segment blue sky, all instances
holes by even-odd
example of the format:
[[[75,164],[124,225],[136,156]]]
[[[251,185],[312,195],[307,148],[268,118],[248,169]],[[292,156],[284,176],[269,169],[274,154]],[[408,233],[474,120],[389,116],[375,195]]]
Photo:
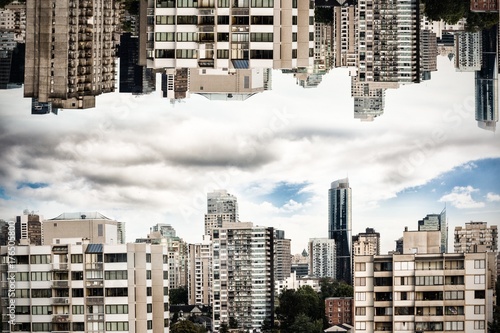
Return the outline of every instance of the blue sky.
[[[383,252],[393,249],[393,240],[399,238],[405,225],[416,229],[416,222],[427,214],[440,212],[446,200],[450,227],[471,220],[484,220],[498,224],[498,212],[500,140],[498,135],[478,128],[474,115],[474,73],[457,73],[448,58],[440,56],[432,80],[387,91],[385,112],[373,122],[361,122],[353,117],[353,100],[350,94],[350,78],[348,69],[336,69],[324,76],[320,85],[314,89],[302,89],[293,77],[273,70],[272,90],[254,96],[243,102],[218,102],[195,95],[181,103],[173,105],[161,97],[161,89],[145,97],[113,93],[98,96],[95,109],[61,111],[59,115],[33,116],[29,114],[29,99],[24,99],[22,89],[0,92],[0,218],[11,219],[26,209],[37,211],[48,219],[65,212],[96,211],[126,223],[128,241],[147,236],[150,226],[156,223],[170,223],[187,242],[201,242],[207,192],[223,188],[238,197],[240,220],[283,229],[292,242],[292,252],[301,252],[310,238],[327,236],[327,195],[331,182],[348,176],[353,193],[353,233],[372,227],[382,234]]]

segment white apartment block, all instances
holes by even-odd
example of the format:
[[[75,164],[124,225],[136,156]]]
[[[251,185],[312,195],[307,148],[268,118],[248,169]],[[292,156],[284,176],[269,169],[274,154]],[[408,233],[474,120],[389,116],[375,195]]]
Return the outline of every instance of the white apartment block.
[[[472,72],[481,70],[482,58],[482,36],[481,32],[461,32],[456,34],[454,39],[455,47],[455,66],[457,71],[468,72]]]
[[[292,68],[312,66],[314,53],[314,1],[280,0],[147,0],[147,10],[140,11],[146,15],[147,29],[146,56],[148,68],[224,68],[228,69],[261,68]]]
[[[333,16],[333,33],[334,67],[356,67],[357,63],[357,47],[356,14],[356,6],[337,6],[333,8],[334,13]]]
[[[216,333],[222,322],[229,323],[229,318],[235,318],[240,329],[259,332],[265,320],[273,321],[274,315],[274,289],[273,244],[274,232],[273,228],[255,226],[247,221],[239,223],[224,223],[221,228],[213,228],[212,233],[212,282],[213,280],[211,302],[213,306],[213,326]]]
[[[319,293],[321,289],[320,284],[320,279],[315,277],[307,277],[297,278],[296,272],[292,272],[289,277],[284,280],[275,280],[275,295],[278,296],[285,290],[289,289],[296,290],[304,286],[310,286],[314,290]]]
[[[497,252],[498,250],[498,229],[496,225],[488,226],[486,222],[472,222],[465,223],[465,227],[459,226],[455,226],[454,237],[454,253]]]
[[[1,281],[0,288],[2,320],[2,332],[18,331],[41,332],[151,332],[169,333],[168,272],[168,255],[166,247],[159,245],[129,243],[116,245],[100,244],[65,244],[35,246],[15,246],[15,264],[10,268],[11,256],[7,253],[8,247],[0,247]],[[15,326],[9,327],[7,321],[10,319],[8,305],[14,303]],[[14,284],[9,282],[12,276],[15,280]]]
[[[320,238],[314,238],[309,240],[309,275],[319,278],[327,277],[334,278],[336,277],[336,244],[334,239]]]
[[[203,240],[201,243],[193,244],[189,244],[189,258],[188,262],[189,266],[188,273],[188,301],[190,305],[206,305],[210,304],[210,298],[212,282],[212,271],[211,267],[212,263],[212,244],[209,236],[203,236]]]
[[[379,332],[383,331],[400,332],[446,331],[487,333],[487,324],[492,318],[494,302],[494,289],[496,272],[495,253],[449,254],[434,253],[432,254],[400,254],[376,256],[355,256],[354,288],[355,308],[355,332]]]

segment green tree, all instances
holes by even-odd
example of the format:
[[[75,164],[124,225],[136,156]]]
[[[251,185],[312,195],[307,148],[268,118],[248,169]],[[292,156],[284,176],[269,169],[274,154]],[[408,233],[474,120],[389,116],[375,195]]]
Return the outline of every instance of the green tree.
[[[436,21],[443,20],[448,23],[453,24],[457,23],[460,19],[466,17],[469,10],[470,4],[470,0],[423,0],[425,11],[425,16],[431,20]]]
[[[327,7],[316,7],[315,10],[315,22],[320,23],[324,23],[328,24],[333,22],[333,8]]]
[[[307,316],[303,314],[299,314],[291,325],[289,329],[289,332],[312,333],[319,333],[323,332],[321,319],[316,320],[312,320]]]
[[[222,322],[220,325],[219,329],[219,333],[228,333],[229,331],[229,330],[228,326],[226,322]]]
[[[238,327],[238,322],[234,317],[230,317],[229,320],[229,328],[233,329],[237,329]]]
[[[277,310],[278,319],[280,319],[282,332],[299,332],[292,329],[292,326],[300,315],[306,316],[311,323],[317,320],[321,321],[324,316],[323,305],[318,293],[313,290],[310,286],[304,286],[296,290],[286,290],[279,296],[279,306]]]
[[[169,300],[170,304],[174,305],[181,304],[187,304],[188,302],[188,291],[186,287],[181,287],[174,289],[170,289],[169,294]]]
[[[320,281],[320,287],[321,297],[323,300],[329,297],[353,297],[353,287],[342,281],[338,281],[330,278],[321,278]]]
[[[170,332],[173,333],[201,333],[206,331],[203,327],[199,326],[188,320],[181,320],[183,321],[179,321],[172,326],[171,327]]]

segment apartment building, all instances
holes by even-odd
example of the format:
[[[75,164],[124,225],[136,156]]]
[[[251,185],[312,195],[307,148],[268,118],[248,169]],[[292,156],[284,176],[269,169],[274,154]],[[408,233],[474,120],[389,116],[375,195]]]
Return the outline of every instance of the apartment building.
[[[455,34],[455,38],[454,42],[455,46],[455,68],[459,71],[466,72],[470,72],[477,71],[481,69],[482,58],[482,54],[481,50],[482,46],[482,34],[479,32],[464,32],[466,31]]]
[[[255,226],[249,222],[241,222],[237,223],[223,223],[222,227],[212,229],[212,282],[212,293],[211,302],[213,306],[213,323],[216,332],[224,321],[227,325],[230,318],[234,318],[238,324],[238,328],[251,331],[255,330],[260,331],[264,321],[272,322],[274,315],[274,232],[273,228]]]
[[[289,277],[291,272],[292,257],[291,254],[291,240],[286,238],[285,237],[285,231],[281,230],[275,230],[274,243],[274,276],[275,280],[283,280]]]
[[[113,0],[34,0],[26,2],[26,54],[24,96],[33,98],[35,103],[51,103],[53,108],[82,109],[95,107],[95,97],[100,94],[114,91],[115,83],[115,52],[117,42],[115,33],[120,25],[120,2]]]
[[[222,227],[222,223],[234,222],[238,222],[238,209],[237,198],[233,195],[229,194],[226,190],[217,190],[207,194],[207,214],[205,214],[205,235],[211,235],[211,230],[216,227]]]
[[[146,9],[141,9],[141,22],[147,22],[147,28],[142,30],[146,41],[146,60],[148,68],[218,68],[222,69],[269,68],[292,68],[312,66],[314,53],[314,1],[285,0],[281,1],[269,0],[179,0],[148,0]]]
[[[352,315],[354,307],[353,297],[329,297],[325,299],[325,314],[327,322],[331,326],[345,324],[352,325],[353,321],[353,315]]]
[[[336,242],[334,239],[320,238],[309,239],[309,275],[319,278],[328,277],[334,279],[337,277],[337,267],[336,246]]]
[[[353,236],[353,255],[380,255],[380,233],[376,232],[374,228],[366,228],[366,231],[355,236]]]
[[[356,67],[357,63],[357,47],[356,14],[356,6],[352,5],[348,6],[336,6],[332,8],[333,12],[333,43],[334,65],[336,67]]]
[[[110,331],[125,332],[169,332],[168,273],[168,254],[166,248],[160,245],[140,244],[129,243],[116,245],[88,243],[68,244],[62,242],[56,245],[20,246],[15,247],[15,266],[9,269],[9,255],[6,247],[0,247],[1,281],[0,287],[2,320],[2,332],[18,331],[41,332],[106,332]],[[9,328],[8,305],[15,301],[15,324]],[[8,278],[15,275],[15,290],[13,294],[9,292]]]
[[[23,215],[16,216],[15,229],[16,234],[15,236],[17,244],[26,245],[30,244],[37,245],[41,245],[43,242],[43,217],[37,214],[31,213],[27,211],[23,211]]]
[[[459,226],[455,226],[454,237],[454,253],[466,253],[489,252],[498,252],[498,229],[496,225],[492,225],[488,227],[487,222],[471,222],[465,223],[465,227]]]
[[[377,332],[384,331],[401,332],[440,331],[487,332],[487,323],[492,319],[495,302],[494,295],[496,276],[495,253],[440,253],[440,231],[435,231],[404,232],[404,249],[402,254],[371,256],[355,256],[354,290],[355,308],[355,332]]]
[[[210,300],[212,281],[212,270],[211,266],[212,262],[212,246],[210,237],[205,235],[201,243],[189,244],[189,258],[188,262],[189,266],[188,271],[188,301],[190,305],[203,305],[210,304]]]

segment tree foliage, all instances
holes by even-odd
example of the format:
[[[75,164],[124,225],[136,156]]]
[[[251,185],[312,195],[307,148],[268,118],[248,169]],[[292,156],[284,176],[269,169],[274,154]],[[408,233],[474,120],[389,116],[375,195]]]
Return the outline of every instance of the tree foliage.
[[[279,307],[277,310],[278,317],[281,322],[281,332],[285,333],[286,332],[303,332],[300,330],[296,330],[297,325],[302,325],[305,319],[314,326],[317,320],[321,323],[324,313],[323,309],[324,307],[323,302],[320,298],[318,293],[313,290],[310,286],[304,286],[296,290],[286,290],[279,296]]]
[[[170,289],[169,294],[169,300],[170,304],[174,305],[181,304],[187,304],[188,302],[188,291],[186,287],[181,287],[174,289]]]
[[[194,323],[188,320],[181,320],[171,326],[170,332],[173,333],[203,333],[207,331],[202,327],[202,326],[194,324]]]
[[[228,333],[229,331],[229,330],[228,326],[226,322],[222,322],[220,325],[219,329],[219,333]]]
[[[124,4],[124,8],[129,14],[134,15],[139,15],[139,11],[140,1],[138,0],[122,0]]]
[[[312,333],[319,333],[323,332],[322,326],[323,327],[321,319],[313,320],[307,316],[301,313],[296,317],[294,321],[289,328],[289,332]]]
[[[333,8],[325,7],[316,7],[315,10],[315,22],[318,23],[332,23],[333,21]]]
[[[353,297],[353,287],[342,281],[338,281],[330,278],[321,278],[320,281],[320,288],[321,296],[323,300],[329,297]]]

